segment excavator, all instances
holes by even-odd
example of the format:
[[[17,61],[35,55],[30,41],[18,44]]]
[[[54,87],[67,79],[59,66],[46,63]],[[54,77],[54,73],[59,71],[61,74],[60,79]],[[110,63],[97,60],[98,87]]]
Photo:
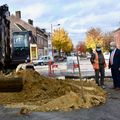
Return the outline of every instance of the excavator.
[[[9,70],[14,69],[18,66],[23,66],[18,64],[20,64],[23,63],[27,70],[28,69],[33,69],[34,71],[34,67],[33,65],[28,62],[30,62],[32,57],[32,52],[34,55],[34,52],[37,53],[36,51],[31,51],[33,50],[37,50],[35,44],[33,48],[32,47],[31,41],[32,37],[32,32],[30,31],[24,31],[16,32],[12,33],[12,39],[10,39],[10,22],[9,17],[10,19],[10,14],[8,5],[5,4],[5,5],[0,6],[0,70],[4,73]],[[10,78],[2,76],[1,78],[0,76],[0,92],[16,92],[21,91],[23,86],[23,82],[21,78],[13,77],[15,78]],[[34,41],[33,39],[32,41]],[[20,70],[20,67],[19,68]]]

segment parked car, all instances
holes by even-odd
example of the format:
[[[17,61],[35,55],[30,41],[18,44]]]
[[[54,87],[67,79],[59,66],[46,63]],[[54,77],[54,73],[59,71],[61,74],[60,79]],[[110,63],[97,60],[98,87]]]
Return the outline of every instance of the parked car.
[[[54,62],[54,61],[52,57],[50,56],[44,56],[40,57],[38,60],[34,60],[32,61],[34,65],[46,65],[50,62],[48,61],[52,61],[53,64]]]
[[[60,56],[62,57],[56,56],[54,56],[54,61],[57,62],[64,62],[68,59],[67,58],[66,56]]]

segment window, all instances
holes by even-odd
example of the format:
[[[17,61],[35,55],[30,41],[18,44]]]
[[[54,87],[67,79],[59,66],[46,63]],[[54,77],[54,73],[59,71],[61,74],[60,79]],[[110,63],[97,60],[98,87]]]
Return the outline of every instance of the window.
[[[43,45],[43,39],[41,37],[41,45]]]
[[[23,35],[25,34],[14,34],[13,37],[13,46],[16,47],[28,47],[28,39],[27,34]]]

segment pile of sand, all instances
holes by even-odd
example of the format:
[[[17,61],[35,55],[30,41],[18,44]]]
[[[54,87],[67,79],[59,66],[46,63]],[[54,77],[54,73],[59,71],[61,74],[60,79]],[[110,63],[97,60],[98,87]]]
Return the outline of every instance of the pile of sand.
[[[67,80],[61,80],[49,78],[39,75],[37,72],[33,71],[21,71],[16,74],[12,74],[11,76],[19,76],[23,78],[23,85],[24,83],[23,89],[21,92],[11,93],[0,93],[0,104],[2,104],[8,107],[22,108],[26,108],[30,110],[31,111],[52,111],[56,110],[59,111],[75,109],[81,108],[87,108],[91,107],[105,103],[106,99],[106,93],[100,88],[95,85],[95,83],[90,81],[86,82],[83,83],[84,100],[83,100],[81,92],[81,85],[79,81]]]

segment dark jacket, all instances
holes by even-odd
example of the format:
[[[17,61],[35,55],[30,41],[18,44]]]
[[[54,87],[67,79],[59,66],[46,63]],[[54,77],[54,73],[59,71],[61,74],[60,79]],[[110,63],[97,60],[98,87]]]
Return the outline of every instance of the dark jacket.
[[[92,51],[90,60],[91,64],[93,64],[95,59],[95,52],[94,54]]]
[[[110,64],[110,58],[109,61],[109,68],[111,68],[111,67],[115,69],[116,69],[120,68],[120,50],[118,49],[116,49],[113,59],[113,65]],[[111,56],[111,53],[110,54]]]
[[[100,65],[104,65],[105,64],[105,60],[103,55],[102,52],[96,52],[98,53],[98,57],[99,63]],[[92,52],[90,60],[92,64],[93,64],[96,56],[94,52],[93,54]]]

